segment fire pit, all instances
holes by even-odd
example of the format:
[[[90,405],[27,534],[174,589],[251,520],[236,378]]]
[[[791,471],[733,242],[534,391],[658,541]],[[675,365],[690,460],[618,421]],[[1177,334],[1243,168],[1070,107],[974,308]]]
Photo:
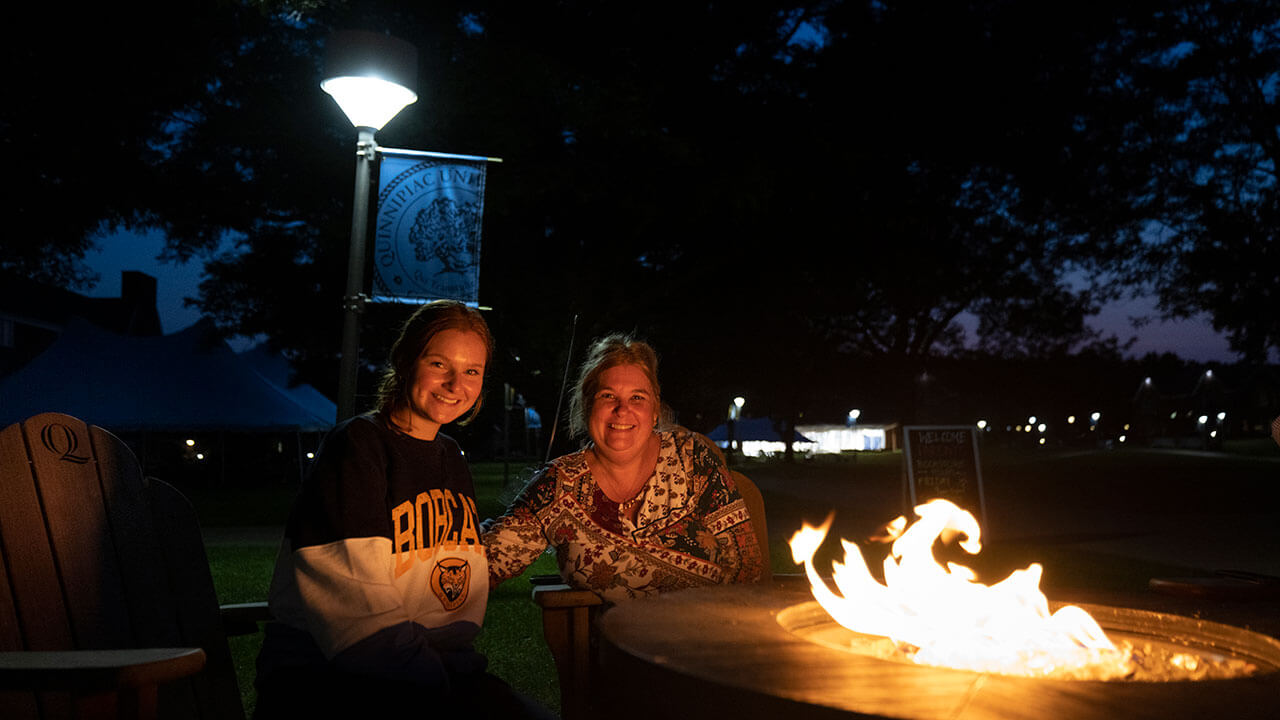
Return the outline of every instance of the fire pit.
[[[798,576],[795,581],[691,589],[615,606],[601,617],[601,689],[612,717],[682,716],[787,718],[868,717],[893,718],[1130,718],[1277,717],[1280,713],[1280,640],[1237,627],[1168,614],[1100,605],[1084,607],[1107,630],[1183,647],[1200,656],[1214,655],[1254,665],[1251,675],[1225,679],[1190,681],[1071,681],[1035,679],[909,664],[851,652],[804,636],[827,631],[820,616],[806,609],[813,604],[807,580]]]

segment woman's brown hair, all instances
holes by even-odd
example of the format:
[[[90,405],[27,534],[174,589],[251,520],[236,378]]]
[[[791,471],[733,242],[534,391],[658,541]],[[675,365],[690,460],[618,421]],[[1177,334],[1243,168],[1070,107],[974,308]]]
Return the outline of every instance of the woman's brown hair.
[[[432,338],[441,331],[452,329],[474,332],[482,338],[486,348],[486,367],[492,358],[494,342],[487,324],[479,311],[455,300],[437,300],[422,305],[406,320],[393,344],[378,388],[375,412],[390,422],[393,414],[410,405],[410,397],[419,359]],[[477,398],[472,410],[459,424],[464,425],[472,421],[479,413],[483,396]]]

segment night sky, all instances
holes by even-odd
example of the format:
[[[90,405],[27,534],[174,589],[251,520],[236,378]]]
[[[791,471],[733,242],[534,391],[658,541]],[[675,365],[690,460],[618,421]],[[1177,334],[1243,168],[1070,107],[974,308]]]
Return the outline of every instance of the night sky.
[[[183,297],[195,297],[202,269],[197,259],[184,265],[158,262],[156,258],[162,248],[162,237],[156,236],[117,235],[100,240],[100,251],[87,257],[86,261],[101,275],[98,284],[83,294],[98,297],[119,297],[120,272],[124,270],[140,270],[158,278],[158,305],[163,329],[166,334],[184,329],[199,319],[199,310],[183,306]],[[1123,339],[1136,335],[1139,340],[1129,353],[1137,358],[1149,352],[1172,352],[1189,361],[1233,363],[1237,358],[1228,348],[1226,339],[1210,326],[1207,319],[1199,322],[1153,322],[1138,330],[1130,328],[1128,317],[1150,313],[1152,304],[1136,301],[1108,306],[1092,323],[1096,327],[1115,333]],[[339,322],[339,312],[334,310],[335,323]]]

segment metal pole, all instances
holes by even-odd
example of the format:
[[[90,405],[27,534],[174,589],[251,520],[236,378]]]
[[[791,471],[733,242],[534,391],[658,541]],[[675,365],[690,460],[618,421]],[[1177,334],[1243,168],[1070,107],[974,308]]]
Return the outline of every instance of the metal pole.
[[[337,410],[337,420],[344,420],[356,414],[355,403],[358,369],[360,316],[365,300],[363,281],[372,164],[376,149],[373,128],[359,127],[358,132],[357,155],[352,224],[346,293],[343,299],[344,316]]]

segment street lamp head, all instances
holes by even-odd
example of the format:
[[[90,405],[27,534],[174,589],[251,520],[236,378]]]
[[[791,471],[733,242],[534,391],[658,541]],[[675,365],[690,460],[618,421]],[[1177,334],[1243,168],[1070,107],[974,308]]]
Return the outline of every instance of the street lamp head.
[[[405,107],[418,99],[412,88],[417,80],[417,50],[409,43],[388,35],[367,31],[345,30],[336,32],[329,38],[326,47],[324,77],[320,87],[332,96],[355,127],[379,130]]]

